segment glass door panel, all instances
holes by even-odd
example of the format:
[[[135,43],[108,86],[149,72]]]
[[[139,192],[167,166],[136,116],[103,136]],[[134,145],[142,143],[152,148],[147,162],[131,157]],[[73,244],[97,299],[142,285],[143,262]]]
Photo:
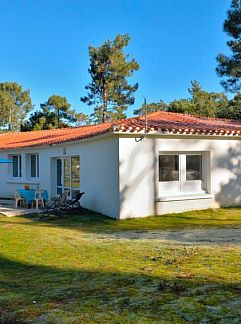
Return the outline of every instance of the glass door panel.
[[[59,158],[56,160],[57,180],[57,193],[58,195],[62,194],[65,190],[67,190],[71,193],[69,193],[70,197],[72,197],[76,195],[76,194],[80,192],[80,159],[77,155],[72,157],[67,157]]]
[[[72,157],[71,160],[71,187],[74,188],[79,188],[80,186],[80,166],[79,157]]]
[[[56,162],[57,178],[57,194],[60,195],[62,194],[62,159],[57,159]]]
[[[64,158],[64,185],[66,188],[70,188],[71,184],[71,175],[70,162],[70,158]]]

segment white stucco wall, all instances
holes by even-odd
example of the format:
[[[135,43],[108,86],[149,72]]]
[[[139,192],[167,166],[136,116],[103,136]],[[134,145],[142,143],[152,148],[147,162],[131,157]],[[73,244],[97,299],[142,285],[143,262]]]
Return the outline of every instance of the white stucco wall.
[[[22,168],[23,174],[21,180],[12,178],[12,174],[11,165],[0,164],[0,197],[13,197],[16,189],[22,188],[24,184],[29,184],[34,187],[38,185],[46,188],[51,196],[56,196],[56,171],[53,167],[53,159],[57,157],[72,156],[80,156],[80,190],[85,192],[82,203],[85,207],[104,214],[108,216],[118,218],[119,212],[119,164],[118,138],[100,138],[76,143],[67,143],[60,145],[33,148],[8,151],[0,151],[0,158],[8,158],[9,155],[22,154]],[[38,180],[31,180],[27,178],[27,173],[25,161],[25,155],[28,153],[38,153],[39,157],[40,175]],[[66,154],[63,153],[66,148]]]
[[[26,184],[33,186],[39,185],[46,188],[52,197],[56,195],[56,171],[53,165],[53,158],[67,156],[80,156],[80,190],[86,192],[82,201],[83,205],[88,208],[114,218],[124,219],[134,217],[141,217],[152,215],[223,206],[241,205],[241,141],[237,139],[214,137],[210,138],[171,136],[151,136],[137,143],[134,137],[112,136],[100,137],[90,140],[50,146],[4,152],[0,150],[0,158],[6,158],[10,155],[21,153],[23,175],[21,181],[11,178],[11,165],[0,165],[0,197],[13,197],[15,190]],[[206,186],[209,196],[186,200],[178,199],[163,201],[158,182],[158,159],[159,153],[182,153],[195,152],[205,154],[207,182]],[[34,181],[27,179],[28,172],[24,156],[28,153],[38,153],[40,161],[40,180]]]
[[[165,136],[157,138],[151,137],[137,143],[134,138],[120,138],[119,152],[120,160],[120,199],[121,203],[120,212],[120,219],[143,216],[209,208],[213,208],[221,206],[226,206],[241,205],[241,141],[237,139],[223,138],[198,138],[182,137],[176,138],[173,136]],[[206,153],[207,190],[210,196],[205,199],[200,199],[196,198],[192,200],[155,201],[163,195],[158,188],[158,155],[162,152],[178,153],[199,152]]]

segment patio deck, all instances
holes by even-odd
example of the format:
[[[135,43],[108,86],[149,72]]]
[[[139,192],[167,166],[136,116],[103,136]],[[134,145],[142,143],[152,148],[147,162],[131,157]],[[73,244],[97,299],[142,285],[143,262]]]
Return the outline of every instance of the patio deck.
[[[1,214],[8,217],[18,216],[32,214],[37,214],[41,212],[41,210],[34,208],[21,208],[15,209],[14,206],[14,201],[12,200],[0,200],[0,214]]]

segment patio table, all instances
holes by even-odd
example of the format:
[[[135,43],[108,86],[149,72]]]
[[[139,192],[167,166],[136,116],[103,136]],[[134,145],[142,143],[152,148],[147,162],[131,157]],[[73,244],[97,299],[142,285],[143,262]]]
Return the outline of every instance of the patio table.
[[[27,204],[29,205],[34,199],[35,194],[36,190],[34,189],[21,189],[17,190],[17,191],[21,197],[25,199]],[[47,190],[44,190],[42,193],[42,197],[46,202],[48,199],[48,194]]]

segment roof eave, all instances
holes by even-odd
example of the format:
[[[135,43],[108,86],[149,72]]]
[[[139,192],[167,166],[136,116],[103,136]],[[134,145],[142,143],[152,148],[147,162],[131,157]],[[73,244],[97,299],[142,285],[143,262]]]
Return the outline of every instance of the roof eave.
[[[241,132],[226,132],[204,131],[193,131],[169,130],[155,131],[155,130],[144,132],[146,131],[135,131],[127,130],[125,131],[115,131],[114,133],[122,137],[128,136],[129,137],[195,137],[199,138],[203,137],[208,138],[222,138],[226,139],[229,138],[240,139],[241,137]]]

